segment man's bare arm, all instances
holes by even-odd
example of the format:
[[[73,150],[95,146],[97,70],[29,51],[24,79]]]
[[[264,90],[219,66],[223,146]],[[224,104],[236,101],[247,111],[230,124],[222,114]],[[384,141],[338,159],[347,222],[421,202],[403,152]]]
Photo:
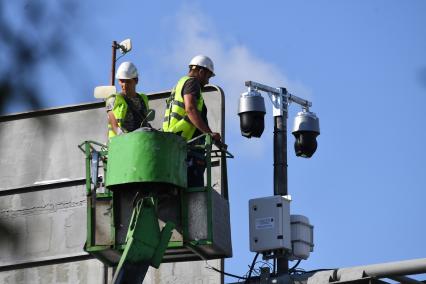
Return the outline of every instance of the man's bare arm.
[[[112,127],[113,132],[117,135],[119,135],[123,133],[123,132],[118,125],[118,122],[116,118],[115,117],[114,113],[112,111],[108,111],[107,113],[109,122]]]

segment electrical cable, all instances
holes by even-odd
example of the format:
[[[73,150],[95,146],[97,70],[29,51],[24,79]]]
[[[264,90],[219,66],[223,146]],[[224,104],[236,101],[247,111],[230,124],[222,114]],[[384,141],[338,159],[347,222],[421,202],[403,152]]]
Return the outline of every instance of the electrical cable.
[[[233,274],[222,271],[208,264],[206,260],[206,266],[207,264],[206,268],[209,269],[213,270],[221,274],[222,274],[232,277],[243,280],[245,280],[248,278],[243,277]]]
[[[250,278],[256,262],[258,255],[259,257],[259,252],[257,252],[252,262],[249,272],[248,276],[245,283],[250,283],[247,281],[250,281]]]
[[[314,270],[306,271],[303,269],[295,269],[291,272],[294,274],[301,275],[310,273],[314,273],[324,271],[328,271],[337,270],[335,269],[318,269]]]
[[[127,54],[125,53],[121,55],[117,58],[116,58],[115,62],[116,62],[125,55]]]
[[[334,268],[330,269],[319,269],[307,271],[304,271],[304,273],[312,273],[324,271],[335,270],[339,269],[337,268]]]
[[[249,283],[250,279],[250,278],[252,274],[254,270],[255,272],[254,266],[259,263],[263,265],[263,266],[267,266],[269,267],[274,266],[268,262],[262,261],[256,262],[259,253],[257,253],[254,258],[251,265],[248,273],[248,277],[244,277],[240,276],[230,273],[223,271],[212,266],[206,261],[206,268],[217,272],[224,275],[239,279],[240,280],[245,280],[245,283]]]
[[[296,269],[300,263],[301,262],[301,258],[300,260],[298,260],[296,264],[294,266],[289,269],[289,273],[291,273],[296,270]]]
[[[272,271],[273,266],[272,268],[272,264],[266,261],[259,261],[256,263],[260,263],[262,264],[261,268],[262,267],[268,266]]]

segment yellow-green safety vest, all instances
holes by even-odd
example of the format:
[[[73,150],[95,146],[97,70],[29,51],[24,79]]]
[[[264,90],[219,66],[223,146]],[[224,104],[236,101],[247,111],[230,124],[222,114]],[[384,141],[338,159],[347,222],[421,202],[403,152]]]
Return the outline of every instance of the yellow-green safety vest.
[[[179,134],[187,141],[190,140],[195,132],[196,128],[192,123],[188,117],[185,108],[184,101],[182,92],[184,85],[188,79],[192,78],[188,76],[185,76],[180,79],[175,87],[172,91],[171,97],[168,100],[163,123],[162,129],[166,132],[171,132]],[[197,101],[197,109],[201,114],[204,104],[204,102],[201,90],[200,88],[200,95]]]
[[[128,106],[122,94],[116,94],[109,96],[106,101],[107,103],[109,98],[114,97],[115,97],[115,100],[113,110],[112,110],[120,128],[122,127],[122,123],[126,116]],[[112,128],[112,124],[108,123],[108,138],[110,139],[116,135]],[[148,102],[148,98],[145,94],[141,93],[139,93],[145,105],[147,112],[149,108]]]

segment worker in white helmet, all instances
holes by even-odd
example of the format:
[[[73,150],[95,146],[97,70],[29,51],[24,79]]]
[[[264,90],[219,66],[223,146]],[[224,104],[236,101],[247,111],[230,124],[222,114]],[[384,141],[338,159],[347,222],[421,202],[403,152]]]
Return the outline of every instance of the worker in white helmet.
[[[173,90],[166,109],[163,125],[163,131],[176,133],[181,136],[187,141],[202,134],[206,133],[210,134],[217,143],[221,143],[221,135],[211,130],[208,124],[207,115],[207,108],[204,102],[201,89],[209,83],[209,79],[215,75],[213,62],[209,57],[202,55],[197,55],[189,62],[189,71],[188,75],[181,78]],[[200,187],[204,186],[203,174],[205,169],[205,163],[203,159],[188,155],[188,187]]]
[[[146,119],[149,107],[148,102],[148,98],[145,94],[136,92],[136,86],[138,82],[138,71],[134,64],[130,62],[123,62],[116,71],[116,78],[118,81],[121,88],[121,93],[115,94],[108,97],[106,101],[106,106],[108,117],[108,134],[109,138],[128,132],[133,131],[141,127],[149,126],[149,125]]]

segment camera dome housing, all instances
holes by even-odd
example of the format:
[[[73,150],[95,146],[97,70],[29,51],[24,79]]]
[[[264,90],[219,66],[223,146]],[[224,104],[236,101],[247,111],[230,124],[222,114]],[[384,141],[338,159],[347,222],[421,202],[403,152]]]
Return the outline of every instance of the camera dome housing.
[[[296,155],[300,157],[309,158],[314,154],[317,148],[317,144],[316,137],[320,134],[319,121],[318,117],[314,113],[304,110],[298,113],[294,120],[294,123],[292,133],[296,138],[294,146]]]
[[[249,138],[254,137],[261,137],[264,130],[264,125],[265,105],[264,100],[260,93],[251,89],[249,92],[246,92],[241,95],[239,103],[238,115],[240,116],[240,126],[241,134],[245,137]]]

